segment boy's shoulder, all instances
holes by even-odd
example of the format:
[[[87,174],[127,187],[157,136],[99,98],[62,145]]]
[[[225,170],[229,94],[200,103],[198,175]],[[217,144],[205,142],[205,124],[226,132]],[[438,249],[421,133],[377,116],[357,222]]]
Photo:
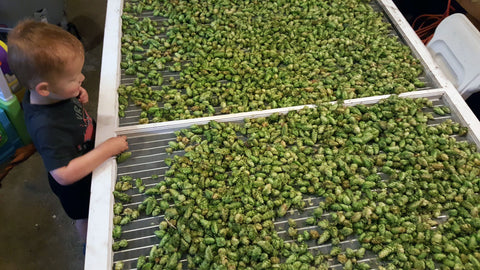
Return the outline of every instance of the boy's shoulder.
[[[23,99],[22,102],[22,106],[24,107],[24,111],[27,113],[31,112],[30,111],[38,113],[56,111],[67,110],[69,110],[73,107],[71,106],[76,107],[80,106],[81,108],[81,105],[76,104],[76,103],[73,99],[69,99],[65,100],[52,104],[32,104],[30,101],[30,97],[26,94]],[[60,118],[63,115],[59,115]]]
[[[67,100],[58,104],[42,105],[31,104],[28,98],[24,98],[22,102],[26,124],[28,126],[34,126],[38,128],[43,127],[63,125],[65,121],[69,121],[69,117],[74,109],[71,107],[76,105],[72,101]]]

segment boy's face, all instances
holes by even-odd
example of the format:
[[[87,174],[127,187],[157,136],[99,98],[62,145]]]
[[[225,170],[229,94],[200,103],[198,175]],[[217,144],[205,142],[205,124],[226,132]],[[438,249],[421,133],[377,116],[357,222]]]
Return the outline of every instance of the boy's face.
[[[50,85],[50,91],[49,98],[59,100],[63,100],[76,97],[79,95],[82,88],[81,85],[85,78],[86,77],[82,74],[82,70],[84,62],[84,57],[75,57],[74,61],[71,62],[59,76],[49,83]]]

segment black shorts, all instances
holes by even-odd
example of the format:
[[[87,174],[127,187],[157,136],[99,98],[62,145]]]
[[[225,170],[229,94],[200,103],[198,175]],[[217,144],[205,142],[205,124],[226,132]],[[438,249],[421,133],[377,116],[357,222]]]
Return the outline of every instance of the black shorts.
[[[64,186],[59,184],[48,172],[48,177],[50,186],[52,190],[56,195],[59,199],[65,211],[69,217],[75,220],[88,218],[89,204],[90,200],[91,178],[91,174],[83,179],[72,184]]]

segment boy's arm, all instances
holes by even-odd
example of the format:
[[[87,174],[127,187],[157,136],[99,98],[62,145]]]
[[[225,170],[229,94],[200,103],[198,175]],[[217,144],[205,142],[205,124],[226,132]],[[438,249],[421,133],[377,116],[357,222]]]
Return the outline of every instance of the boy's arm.
[[[125,136],[117,136],[109,139],[87,153],[70,161],[67,166],[61,167],[49,172],[60,185],[69,185],[74,183],[83,178],[89,174],[102,163],[109,158],[122,152],[128,149],[128,143]]]

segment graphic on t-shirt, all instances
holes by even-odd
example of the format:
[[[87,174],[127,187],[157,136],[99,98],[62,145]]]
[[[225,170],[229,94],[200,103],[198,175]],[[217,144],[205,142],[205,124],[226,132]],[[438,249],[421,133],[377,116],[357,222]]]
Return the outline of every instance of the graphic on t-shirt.
[[[75,107],[74,109],[75,111],[76,118],[81,121],[81,122],[80,126],[84,132],[83,137],[83,142],[82,144],[77,146],[78,151],[82,151],[88,149],[88,147],[89,143],[93,141],[94,131],[94,127],[92,118],[88,115],[87,111],[86,111],[81,103],[76,99],[74,99]]]
[[[93,137],[93,132],[94,130],[92,118],[89,116],[86,110],[82,108],[83,110],[83,120],[86,127],[84,135],[84,142],[91,141]]]

